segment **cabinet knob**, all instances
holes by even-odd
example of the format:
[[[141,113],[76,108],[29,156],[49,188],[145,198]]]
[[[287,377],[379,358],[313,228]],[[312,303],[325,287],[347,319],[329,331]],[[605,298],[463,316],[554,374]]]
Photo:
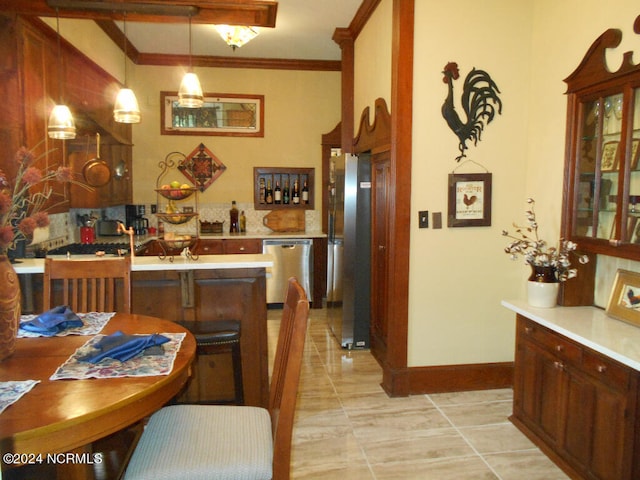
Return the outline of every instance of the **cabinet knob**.
[[[556,345],[555,350],[558,352],[562,352],[564,351],[564,347],[561,345]]]
[[[239,250],[241,251],[245,251],[245,247],[240,247]]]
[[[526,332],[524,333],[531,334],[533,332],[533,328],[528,326],[526,327],[525,327],[524,331]]]
[[[607,371],[607,367],[604,365],[598,365],[596,369],[597,372],[600,373],[605,373]]]
[[[564,369],[564,365],[563,363],[559,361],[555,361],[554,363],[554,367],[560,370]]]

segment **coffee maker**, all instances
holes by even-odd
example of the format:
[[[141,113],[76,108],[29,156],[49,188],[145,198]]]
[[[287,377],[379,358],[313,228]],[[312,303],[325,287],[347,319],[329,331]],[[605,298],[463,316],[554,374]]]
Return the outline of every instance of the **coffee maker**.
[[[145,205],[125,205],[125,220],[127,229],[132,228],[135,235],[143,235],[147,234],[149,226],[149,220],[144,216],[146,212]]]

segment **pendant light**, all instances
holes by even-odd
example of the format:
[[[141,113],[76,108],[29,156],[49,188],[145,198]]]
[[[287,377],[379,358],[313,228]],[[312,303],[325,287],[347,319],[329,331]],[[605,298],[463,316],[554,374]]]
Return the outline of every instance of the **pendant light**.
[[[76,138],[76,129],[74,120],[69,108],[64,103],[62,99],[63,79],[61,49],[60,32],[58,11],[56,8],[57,37],[59,86],[60,96],[60,103],[54,106],[51,112],[47,126],[47,130],[49,138],[67,140]]]
[[[117,95],[114,106],[114,120],[119,123],[125,123],[130,124],[135,123],[139,123],[141,118],[139,106],[135,95],[133,91],[127,87],[127,46],[126,11],[123,16],[123,22],[124,44],[123,48],[124,56],[124,87],[120,89]]]
[[[178,94],[179,99],[178,103],[180,107],[193,108],[201,108],[204,102],[202,89],[198,77],[192,70],[192,35],[191,16],[189,16],[189,70],[183,78]]]

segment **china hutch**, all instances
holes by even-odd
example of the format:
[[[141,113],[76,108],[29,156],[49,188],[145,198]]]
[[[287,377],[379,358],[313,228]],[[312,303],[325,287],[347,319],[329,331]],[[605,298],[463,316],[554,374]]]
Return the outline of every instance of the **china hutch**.
[[[598,254],[635,260],[640,260],[640,168],[638,161],[640,140],[640,65],[634,65],[631,52],[625,52],[621,65],[607,65],[607,49],[618,47],[623,36],[619,29],[609,29],[595,41],[576,70],[566,79],[568,100],[567,133],[562,236],[576,241],[582,251],[590,255],[591,263],[584,273],[582,265],[577,279],[564,285],[561,301],[562,305],[593,305],[593,287]],[[640,16],[634,22],[634,31],[640,34]]]
[[[638,163],[640,136],[640,65],[633,65],[631,52],[624,53],[622,65],[607,65],[607,50],[620,45],[622,34],[618,29],[608,29],[594,42],[578,67],[567,79],[568,112],[562,235],[578,244],[581,252],[589,255],[591,263],[579,266],[579,276],[563,285],[560,303],[565,306],[593,306],[597,255],[640,260],[640,169]],[[512,422],[573,478],[596,480],[630,480],[640,478],[640,372],[616,360],[541,324],[525,315],[517,314],[514,380],[514,400]],[[634,32],[640,35],[640,16],[634,22]],[[597,310],[584,310],[584,322]]]

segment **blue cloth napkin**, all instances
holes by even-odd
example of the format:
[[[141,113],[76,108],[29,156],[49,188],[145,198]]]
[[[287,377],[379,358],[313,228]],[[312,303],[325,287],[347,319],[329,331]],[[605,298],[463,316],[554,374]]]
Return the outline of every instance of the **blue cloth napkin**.
[[[53,336],[66,329],[77,327],[82,327],[85,323],[67,306],[58,306],[48,311],[43,313],[32,320],[20,323],[19,328],[26,331],[38,333],[44,336]]]
[[[156,334],[148,335],[134,335],[124,334],[121,330],[110,335],[105,336],[96,343],[92,347],[98,350],[98,353],[90,354],[79,359],[79,360],[93,363],[97,363],[103,359],[109,357],[123,362],[128,360],[143,352],[148,353],[154,353],[153,351],[148,352],[148,350],[161,345],[171,340],[163,335]]]

